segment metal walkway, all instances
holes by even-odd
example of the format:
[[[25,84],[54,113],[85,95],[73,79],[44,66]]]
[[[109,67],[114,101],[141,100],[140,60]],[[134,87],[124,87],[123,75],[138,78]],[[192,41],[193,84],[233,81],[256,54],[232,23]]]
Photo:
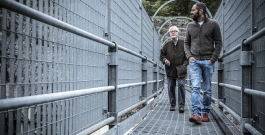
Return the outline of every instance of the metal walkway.
[[[183,113],[179,113],[177,108],[176,107],[176,111],[169,111],[170,105],[168,100],[168,96],[166,91],[162,99],[148,115],[136,126],[131,130],[129,134],[132,135],[180,135],[184,134],[201,135],[217,135],[215,134],[221,135],[225,134],[217,122],[212,115],[212,114],[209,115],[210,119],[210,122],[202,122],[202,124],[198,125],[189,122],[189,118],[191,115],[191,107],[190,92],[186,90],[186,97],[185,112]]]

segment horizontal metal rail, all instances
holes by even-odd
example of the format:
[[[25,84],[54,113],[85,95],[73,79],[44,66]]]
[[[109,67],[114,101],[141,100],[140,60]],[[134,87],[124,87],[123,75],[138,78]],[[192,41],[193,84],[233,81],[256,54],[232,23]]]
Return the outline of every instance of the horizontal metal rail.
[[[222,59],[227,56],[240,49],[241,45],[242,44],[239,44],[233,48],[218,58],[221,59]]]
[[[100,87],[88,89],[84,89],[72,91],[63,92],[47,94],[37,95],[32,96],[20,97],[5,99],[1,99],[0,102],[0,111],[2,111],[8,109],[12,109],[21,107],[28,106],[45,103],[55,101],[72,98],[80,96],[82,96],[95,93],[110,91],[115,89],[115,87],[113,86],[106,86],[104,87]]]
[[[212,97],[212,101],[213,99],[215,102],[219,102],[218,101],[216,98]]]
[[[264,36],[265,34],[265,28],[262,29],[256,33],[245,40],[243,41],[243,45],[248,45],[260,38]],[[241,44],[239,44],[226,53],[219,57],[219,59],[221,59],[227,56],[240,49],[241,48]]]
[[[245,90],[244,88],[244,92],[250,95],[258,97],[265,98],[265,92],[260,91],[246,88]]]
[[[123,88],[136,86],[141,85],[145,85],[147,83],[145,82],[138,82],[140,83],[136,83],[126,84],[118,85],[118,88]]]
[[[262,29],[256,33],[245,40],[243,41],[243,45],[248,45],[260,38],[264,36],[265,34],[265,28]]]
[[[225,107],[225,110],[229,112],[238,122],[241,122],[241,119],[239,115],[238,115],[232,110],[222,102],[219,102],[219,106],[220,104],[224,109]]]
[[[158,82],[156,83],[163,81],[165,79],[160,80],[156,81],[157,80],[148,81],[147,84],[151,83],[155,83]]]
[[[165,80],[163,79],[159,80],[157,81],[160,82],[161,82]]]
[[[99,87],[95,88],[78,90],[72,91],[63,92],[46,94],[41,95],[37,95],[24,97],[19,97],[15,98],[5,99],[0,100],[0,111],[8,109],[13,109],[15,108],[27,106],[39,104],[50,102],[64,99],[76,97],[101,92],[109,91],[114,90],[114,86],[106,86],[104,87]],[[118,85],[118,88],[123,88],[136,86],[140,85],[144,85],[147,83],[143,82],[138,82],[140,83],[135,83]],[[150,81],[150,83],[153,82],[157,82],[155,81]],[[164,80],[160,80],[158,82],[162,81]]]
[[[155,83],[157,81],[155,80],[151,80],[153,81],[148,81],[147,84],[151,83]]]
[[[78,135],[85,135],[90,134],[105,126],[106,125],[107,125],[115,120],[115,118],[114,117],[111,117],[107,118],[107,119],[100,122],[79,133]],[[118,117],[122,116],[130,111],[143,104],[147,102],[146,101],[153,97],[159,93],[164,89],[162,87],[162,89],[150,96],[147,100],[143,100],[123,110],[119,112],[118,113]]]
[[[219,83],[219,85],[224,87],[229,88],[234,90],[241,91],[241,87],[229,84],[221,83]]]
[[[126,48],[122,46],[118,45],[118,49],[120,50],[131,54],[143,59],[148,59],[146,57],[141,55]]]
[[[253,135],[263,135],[258,131],[254,128],[254,127],[247,123],[244,124],[244,125],[247,130]]]
[[[1,0],[0,5],[1,6],[5,8],[16,12],[32,18],[42,22],[50,25],[64,30],[75,34],[94,41],[101,43],[110,47],[115,47],[115,43],[114,43],[103,38],[99,37],[81,29],[64,22],[50,16],[31,8],[20,3],[12,0]],[[146,60],[154,64],[155,65],[157,65],[157,63],[141,55],[126,48],[119,45],[117,45],[118,49],[120,50],[128,53]],[[162,68],[162,66],[160,65],[158,66]]]
[[[157,93],[159,93],[165,88],[163,87],[155,93],[151,95],[148,97],[147,98],[148,101],[150,99],[157,95],[159,94]]]
[[[107,125],[115,120],[115,118],[114,117],[110,117],[100,122],[85,130],[77,134],[78,135],[88,135],[96,131],[102,127],[106,125]]]
[[[111,47],[115,47],[115,45],[114,43],[97,36],[94,35],[88,32],[76,27],[64,22],[50,16],[36,10],[22,4],[18,2],[11,0],[1,0],[0,5],[1,6],[5,8],[9,9],[16,12],[30,17],[37,20],[45,23],[56,27],[67,31],[75,34],[92,40],[109,46]]]
[[[211,84],[218,85],[218,82],[211,82]]]
[[[143,100],[139,102],[123,110],[119,112],[118,113],[118,117],[122,116],[128,112],[132,110],[140,105],[144,104],[146,101],[147,100]]]

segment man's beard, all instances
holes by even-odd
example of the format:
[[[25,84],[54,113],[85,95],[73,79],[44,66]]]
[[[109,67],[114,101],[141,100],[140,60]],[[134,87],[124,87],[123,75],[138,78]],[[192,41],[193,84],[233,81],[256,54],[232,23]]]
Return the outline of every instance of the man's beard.
[[[194,14],[192,19],[197,22],[198,22],[198,20],[200,16],[199,12],[198,11],[195,15]]]

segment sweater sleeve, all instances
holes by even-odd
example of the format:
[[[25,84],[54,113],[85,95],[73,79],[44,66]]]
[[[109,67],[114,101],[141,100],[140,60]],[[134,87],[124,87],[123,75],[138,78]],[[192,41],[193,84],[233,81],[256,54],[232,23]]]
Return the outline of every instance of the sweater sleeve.
[[[220,54],[222,47],[222,40],[221,31],[219,26],[217,22],[215,22],[214,35],[215,48],[213,54],[212,52],[211,60],[214,62],[217,60]]]
[[[184,44],[184,48],[185,54],[187,59],[190,59],[188,58],[192,56],[191,53],[190,48],[191,50],[191,37],[188,30],[189,25],[188,23],[186,30],[186,32]]]

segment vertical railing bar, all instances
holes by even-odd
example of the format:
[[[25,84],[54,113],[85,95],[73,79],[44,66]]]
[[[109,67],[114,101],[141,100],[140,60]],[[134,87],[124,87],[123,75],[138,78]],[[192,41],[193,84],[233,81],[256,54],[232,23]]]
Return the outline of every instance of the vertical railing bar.
[[[77,45],[78,47],[76,40],[77,42],[77,36],[73,34],[72,35],[73,41],[72,45],[75,47],[74,56],[74,62],[73,60],[74,65],[73,70],[74,74],[73,79],[74,77],[74,82],[73,89],[77,89],[77,78],[78,80],[77,71],[78,73],[77,69],[78,57],[77,58],[78,50]],[[72,101],[72,105],[74,109],[72,112],[72,124],[70,134],[74,133],[76,128],[75,129],[76,123],[76,117],[75,115],[77,110],[76,109],[77,105],[76,107],[76,99],[75,97]],[[73,13],[71,16],[72,25],[75,26],[76,26],[76,20],[75,16],[77,16]],[[71,1],[71,8],[74,13],[75,11],[75,5],[76,1]]]
[[[93,102],[92,101],[92,96],[94,95],[89,95],[89,99],[88,97],[89,101],[88,99],[89,105],[89,114],[92,114],[92,111],[91,110]],[[89,115],[89,117],[88,122],[91,123],[92,123],[92,115]]]
[[[7,27],[7,9],[3,8],[1,8],[2,12],[2,21],[1,25],[2,29],[1,32],[2,30],[2,34],[1,38],[2,36],[1,42],[2,40],[1,49],[1,97],[0,97],[1,99],[5,99],[6,97],[6,75],[7,71],[6,64],[6,47],[7,41],[6,43],[7,37],[7,31],[6,33]],[[3,127],[5,126],[0,126],[0,129],[5,128]],[[5,130],[0,130],[3,131]],[[4,120],[3,121],[4,123]],[[1,122],[0,124],[1,125]]]
[[[62,88],[62,82],[63,84],[62,77],[63,62],[62,58],[63,60],[62,56],[63,50],[62,52],[63,47],[63,43],[62,40],[63,36],[61,35],[63,35],[63,31],[62,29],[58,29],[58,51],[57,49],[58,53],[58,59],[57,57],[58,61],[58,92],[62,92],[63,91]],[[58,5],[58,20],[63,21],[62,18],[63,18],[62,15],[62,7],[60,5],[62,4],[62,0],[58,0],[57,3],[58,3],[57,7]],[[61,125],[61,121],[60,120],[59,125]],[[60,114],[58,116],[60,119]],[[57,132],[60,133],[59,131],[62,131],[60,130]]]
[[[47,52],[48,50],[48,26],[49,25],[45,24],[43,26],[44,33],[43,31],[43,40],[44,44],[43,55],[43,83],[44,81],[43,88],[43,94],[47,94],[48,92],[48,88],[49,90],[48,86],[49,84],[47,82],[47,76],[48,70],[47,70],[49,63],[49,57]],[[47,104],[43,104],[42,111],[42,129],[41,127],[42,132],[41,133],[46,135],[47,133],[47,116],[46,118],[47,112],[47,106],[48,106]],[[48,15],[49,15],[48,10],[48,1],[43,1],[44,3],[43,8],[44,6],[44,13]]]
[[[61,123],[62,125],[61,120],[61,116],[62,118],[61,114],[62,108],[62,103],[61,102],[63,101],[58,101],[57,104],[57,108],[56,112],[57,110],[56,119],[57,117],[56,121],[57,120],[56,124],[57,122],[57,127],[56,132],[57,134],[61,134]]]
[[[80,108],[82,109],[79,111],[83,113],[80,113],[79,117],[80,119],[79,123],[80,121],[80,126],[78,128],[78,132],[80,132],[82,128],[83,129],[85,127],[85,123],[86,119],[85,116],[86,112],[85,114],[86,106],[85,108],[86,102],[85,103],[86,99],[86,96],[82,96],[80,100]]]
[[[73,34],[72,33],[73,37],[73,41],[72,45],[73,44],[75,49],[74,54],[74,62],[73,60],[74,64],[74,69],[73,67],[74,74],[73,79],[74,77],[74,89],[77,89],[78,84],[77,80],[78,80],[77,72],[78,72],[77,68],[78,70],[78,55],[77,57],[78,53],[78,44],[77,40],[78,36],[77,36]],[[75,26],[76,26],[76,21],[77,21],[75,17],[77,15],[73,13],[73,15],[71,15],[72,21],[72,25]],[[71,7],[73,12],[75,12],[75,5],[76,1],[70,1],[72,2]],[[75,127],[74,129],[75,125],[75,124],[71,127],[73,127],[72,131],[74,134]],[[77,99],[73,100],[73,104],[75,104],[75,100]],[[75,123],[75,119],[73,116],[73,120]],[[73,114],[74,117],[75,113],[75,111]]]
[[[67,134],[71,134],[73,131],[72,132],[73,122],[73,108],[74,108],[73,104],[73,100],[72,98],[69,102],[69,107],[72,108],[69,112],[69,127],[68,131],[69,133]]]
[[[58,60],[59,64],[58,71],[58,91],[60,92],[65,91],[62,89],[63,85],[63,69],[64,67],[63,58],[64,60],[63,55],[63,31],[62,29],[58,29]],[[58,120],[57,132],[58,134],[62,134],[63,130],[63,120],[62,122],[63,116],[62,117],[63,109],[63,101],[60,101],[56,104],[58,104],[57,117],[58,117],[57,121]],[[63,15],[62,17],[63,11],[63,7],[61,7],[62,3],[62,0],[58,0],[58,20],[64,21],[63,20]]]
[[[43,23],[39,21],[38,22],[38,45],[37,43],[38,49],[38,55],[37,55],[38,57],[37,62],[38,60],[37,69],[38,74],[37,81],[37,95],[43,94],[42,93],[43,89],[41,88],[43,88],[42,81],[43,83],[42,76],[43,76],[42,73],[42,67],[43,69],[42,62],[42,58],[43,54],[42,54],[44,50],[43,49],[43,42],[42,44],[43,38],[43,34],[42,36],[43,30]],[[41,109],[43,105],[39,106],[39,105],[36,107],[37,111],[37,116],[36,120],[37,124],[37,133],[35,134],[40,135],[41,133],[41,118],[42,116]],[[39,0],[38,3],[38,11],[43,12],[43,0]]]
[[[75,59],[74,55],[76,48],[75,49],[74,39],[75,39],[74,37],[75,35],[71,33],[69,33],[69,38],[70,42],[69,43],[71,47],[70,50],[71,50],[69,56],[71,59],[71,70],[70,83],[71,81],[70,85],[70,89],[73,90],[74,90],[75,82],[75,69],[74,71],[75,65]],[[70,116],[69,123],[69,130],[68,128],[69,133],[68,134],[74,133],[73,132],[73,111],[75,110],[70,110],[69,115]],[[73,14],[72,12],[68,13],[70,14],[68,18],[69,18],[69,22],[72,26],[73,24]],[[73,10],[73,1],[69,1],[70,12],[71,11]],[[70,108],[74,108],[73,104],[73,100],[72,98],[69,102],[70,105],[69,106]]]
[[[37,62],[37,58],[36,60],[37,54],[36,55],[37,50],[36,52],[37,48],[36,50],[37,44],[36,46],[37,40],[37,22],[36,20],[32,20],[32,47],[31,45],[32,51],[32,56],[31,60],[32,58],[31,67],[32,67],[31,72],[31,91],[28,92],[27,95],[32,94],[30,95],[35,95],[36,85],[36,74],[37,66],[36,68]],[[29,134],[34,134],[34,130],[33,130],[35,127],[35,109],[37,108],[33,107],[28,108],[30,109],[30,127],[31,133]],[[33,6],[32,8],[37,10],[37,1],[33,1]],[[30,0],[28,0],[28,5],[30,5]],[[30,25],[29,23],[28,25]]]
[[[0,99],[5,99],[6,97],[6,69],[7,71],[6,64],[6,45],[7,35],[6,31],[7,25],[7,10],[5,8],[1,8],[0,10],[2,10],[2,24],[1,22],[2,31],[1,29],[2,34],[1,39],[2,42],[1,47],[1,83],[0,81],[1,88]],[[7,123],[5,121],[5,113],[3,112],[1,113],[0,114],[0,134],[5,134],[5,128]]]
[[[92,97],[93,101],[92,99],[93,104],[92,109],[93,107],[92,112],[92,117],[93,115],[92,119],[92,123],[93,122],[97,120],[96,109],[97,104],[96,101],[97,97],[96,99],[97,95],[98,94],[93,94],[93,99]]]
[[[90,126],[89,125],[90,121],[89,121],[91,114],[89,111],[90,107],[90,101],[89,103],[90,99],[90,96],[92,95],[86,95],[85,97],[84,106],[84,110],[86,110],[86,112],[83,117],[85,117],[84,123],[84,127]]]
[[[79,110],[78,109],[78,103],[79,97],[77,97],[76,99],[75,97],[74,104],[74,122],[73,133],[77,133],[76,132],[78,125],[78,115],[77,115]]]
[[[65,104],[66,100],[61,101],[62,103],[61,102],[62,106],[61,119],[61,134],[65,135],[63,134],[65,134],[66,125],[65,127],[65,120],[66,116],[65,118],[66,113],[64,112],[66,112],[65,108]]]
[[[77,99],[76,97],[76,102],[75,107],[76,105],[76,109],[75,116],[76,114],[75,120],[75,124],[74,133],[77,133],[78,129],[79,126],[80,128],[80,122],[79,124],[80,118],[79,113],[81,110],[80,106],[80,102],[81,98],[79,96]],[[83,88],[82,87],[82,74],[79,73],[83,72],[82,69],[82,65],[81,61],[82,62],[80,58],[78,58],[77,61],[77,89]],[[78,36],[77,38],[76,36],[77,42],[78,43],[80,44],[77,46],[78,50],[76,51],[78,51],[77,56],[79,56],[83,57],[82,54],[83,53],[82,50],[82,45],[81,41],[82,39]],[[75,26],[78,26],[80,29],[80,20],[79,16],[75,15]],[[75,1],[74,8],[75,13],[78,14],[78,8],[80,7],[77,7],[78,3],[78,1]]]
[[[64,39],[62,40],[64,41],[63,44],[63,60],[64,58],[63,65],[63,73],[62,71],[64,81],[63,84],[63,89],[64,91],[68,91],[68,89],[66,89],[66,85],[68,84],[67,78],[67,74],[66,70],[67,66],[67,54],[66,56],[67,50],[67,33],[69,32],[61,31],[63,32],[62,35]],[[63,131],[60,133],[65,134],[65,131],[67,127],[66,126],[66,111],[68,111],[64,108],[66,108],[66,103],[67,101],[65,100],[63,101],[61,102],[63,102],[62,109],[62,119],[63,119],[62,123],[62,127],[61,131]],[[62,4],[64,8],[62,8],[63,15],[61,16],[63,17],[62,20],[63,21],[67,23],[66,13],[67,13],[65,7],[66,9],[66,1],[62,2]]]
[[[55,102],[51,103],[53,104],[52,107],[52,113],[53,113],[52,117],[53,115],[52,120],[52,124],[53,122],[52,129],[52,134],[55,135],[56,133],[56,127],[57,123],[56,119],[56,115],[57,103]]]
[[[83,64],[82,68],[83,74],[84,72],[82,79],[83,77],[84,83],[83,88],[88,87],[87,83],[88,81],[88,79],[86,75],[87,75],[87,70],[86,70],[88,65],[86,60],[87,56],[86,54],[88,53],[88,45],[86,44],[90,43],[86,41],[88,40],[84,38],[82,38],[82,43],[81,43],[83,47],[83,55],[82,60],[81,58]],[[80,103],[80,107],[82,108],[81,112],[83,112],[80,116],[82,123],[80,123],[79,130],[79,132],[81,128],[82,130],[86,125],[85,126],[86,116],[85,118],[86,111],[85,113],[86,109],[86,100],[84,100],[88,97],[84,96],[81,101],[83,103]],[[87,23],[85,22],[85,18],[81,18],[80,22],[81,24],[80,23],[81,29],[82,29],[86,31],[87,31]],[[83,5],[79,7],[82,9],[78,11],[85,11],[85,7],[84,9],[85,4],[80,4]],[[83,17],[85,17],[85,12],[80,12],[82,13],[78,13]]]
[[[66,101],[66,106],[65,110],[66,112],[65,116],[67,119],[65,121],[65,132],[64,133],[68,135],[69,134],[68,130],[69,132],[69,109],[70,111],[69,104],[69,100]]]
[[[77,107],[77,98],[78,97],[74,98],[70,101],[72,101],[72,105],[71,103],[73,110],[71,112],[72,119],[70,120],[72,121],[71,124],[72,124],[70,132],[72,134],[74,134],[76,130],[75,131],[77,124],[76,126],[77,122],[77,120],[76,116],[77,118],[76,113],[78,112]]]
[[[30,81],[29,74],[29,69],[30,65],[29,67],[30,61],[30,45],[29,36],[25,36],[25,52],[24,50],[25,54],[25,74],[24,72],[25,77],[24,82],[26,85],[24,87],[24,92],[23,96],[28,96],[29,94],[30,88],[29,79]],[[23,119],[24,120],[23,125],[23,132],[28,132],[29,118],[30,113],[28,108],[24,108],[23,110],[24,114]],[[25,35],[29,35],[30,27],[30,18],[28,17],[26,17],[25,28],[26,26],[25,31]],[[26,1],[26,5],[29,6],[30,6],[30,1],[28,1],[30,0]]]
[[[58,69],[58,50],[57,52],[59,44],[58,37],[58,31],[59,29],[55,27],[54,29],[54,33],[53,40],[55,42],[54,47],[54,60],[53,58],[54,63],[53,72],[54,70],[53,76],[53,80],[54,84],[53,89],[53,93],[59,92],[58,89],[58,74],[57,69],[58,71],[57,67]],[[54,5],[54,18],[58,18],[58,5],[54,2],[53,1]],[[57,3],[57,0],[56,1]]]
[[[14,98],[15,86],[14,87],[15,83],[15,50],[15,32],[14,34],[15,28],[15,21],[16,13],[12,11],[10,11],[11,15],[10,26],[10,30],[14,32],[10,32],[10,40],[9,47],[10,53],[8,58],[9,60],[9,88],[8,88],[6,93],[8,96],[8,98]],[[14,121],[14,110],[8,110],[8,133],[9,135],[13,134],[14,126],[13,127]]]
[[[49,66],[48,71],[49,71],[48,76],[48,89],[47,93],[52,93],[53,85],[52,77],[53,65],[54,65],[53,62],[52,58],[53,56],[53,44],[54,46],[53,38],[54,34],[53,36],[53,26],[49,26],[49,30],[47,39],[48,39],[49,42],[48,45],[49,54],[48,52],[48,58],[47,63],[48,61],[48,68]],[[52,103],[48,103],[48,114],[47,125],[48,123],[47,130],[47,135],[51,135],[52,133],[52,123],[51,125],[52,119]],[[50,0],[48,6],[50,10],[49,11],[49,15],[51,16],[55,15],[53,13],[54,6],[53,8],[53,2],[51,1]]]
[[[66,54],[66,63],[67,69],[65,73],[66,75],[66,79],[67,83],[66,87],[66,91],[70,91],[71,89],[69,87],[71,83],[69,74],[71,73],[70,70],[70,49],[69,49],[71,44],[70,43],[70,38],[69,34],[71,33],[67,32],[66,35],[66,49],[67,47],[66,51],[65,56]],[[69,110],[70,112],[69,104],[69,100],[67,100],[66,103],[66,107],[65,111],[66,111],[65,117],[67,118],[65,121],[65,134],[69,134]],[[65,6],[68,10],[65,13],[65,18],[67,15],[67,18],[66,23],[70,24],[68,11],[69,9],[69,1],[65,1]]]
[[[240,124],[241,122],[240,129],[242,133],[246,133],[248,132],[246,128],[244,127],[245,123],[249,123],[250,122],[251,114],[252,111],[250,111],[251,109],[251,95],[246,94],[244,91],[245,88],[251,88],[251,77],[252,79],[251,70],[251,65],[241,65],[242,69],[241,73],[242,79],[241,85],[242,83],[241,90],[241,116],[240,114],[241,119]],[[244,40],[242,40],[241,47],[241,52],[244,51],[250,51],[251,49],[251,47],[243,44]],[[241,58],[242,60],[242,55]]]
[[[51,38],[52,38],[53,45],[52,50],[52,57],[53,55],[52,64],[52,68],[51,72],[53,72],[52,81],[52,93],[54,93],[58,92],[57,85],[58,87],[58,83],[57,74],[58,76],[57,69],[57,56],[58,38],[57,39],[58,32],[57,34],[58,28],[54,27],[52,27],[52,33],[53,33]],[[51,134],[53,134],[53,135],[57,133],[57,126],[58,124],[56,118],[57,103],[55,102],[53,102],[52,105],[52,122],[53,124],[51,126]],[[57,18],[58,14],[58,7],[54,1],[51,1],[51,7],[53,11],[52,12],[52,16],[55,18]]]
[[[22,88],[24,88],[24,85],[22,85],[22,68],[23,70],[22,62],[23,58],[22,53],[23,50],[22,49],[23,43],[22,38],[23,38],[21,34],[18,34],[18,60],[17,58],[18,64],[18,68],[17,75],[18,73],[17,79],[17,83],[21,85],[16,89],[18,89],[17,92],[17,97],[21,97],[22,95]],[[17,110],[16,125],[16,134],[21,134],[21,113],[22,115],[21,111],[23,110],[19,109]],[[18,33],[23,33],[22,29],[23,25],[23,16],[19,14],[18,17],[19,15],[18,24]],[[18,2],[23,3],[23,1],[21,0]]]

